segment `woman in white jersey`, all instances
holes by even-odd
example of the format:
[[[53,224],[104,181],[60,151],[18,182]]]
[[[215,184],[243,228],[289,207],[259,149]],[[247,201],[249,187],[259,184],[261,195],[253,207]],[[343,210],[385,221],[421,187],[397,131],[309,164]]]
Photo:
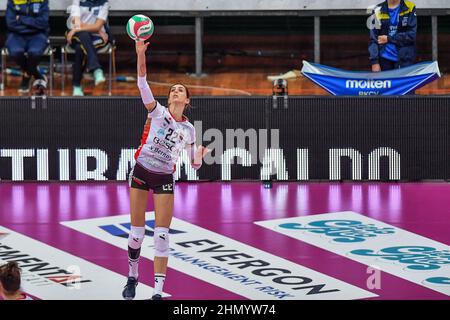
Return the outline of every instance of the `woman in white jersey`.
[[[165,280],[169,253],[169,228],[173,214],[174,196],[174,186],[173,173],[181,150],[186,149],[194,169],[200,168],[204,156],[209,150],[202,146],[195,148],[195,128],[182,113],[190,103],[188,90],[183,84],[176,84],[171,87],[168,98],[168,107],[164,107],[155,100],[146,79],[146,59],[145,54],[148,43],[137,41],[136,45],[138,78],[138,85],[143,102],[148,111],[148,115],[140,145],[135,155],[136,163],[130,175],[130,195],[131,229],[128,240],[128,250],[129,272],[127,283],[122,293],[124,299],[129,300],[135,298],[135,289],[138,283],[138,265],[140,254],[140,250],[145,234],[145,214],[149,191],[152,188],[155,211],[154,246],[155,250],[154,264],[155,280],[152,300],[158,300],[162,298],[163,285]]]
[[[22,292],[20,288],[21,284],[21,274],[20,269],[17,262],[8,262],[7,264],[0,266],[0,297],[5,300],[34,300]]]

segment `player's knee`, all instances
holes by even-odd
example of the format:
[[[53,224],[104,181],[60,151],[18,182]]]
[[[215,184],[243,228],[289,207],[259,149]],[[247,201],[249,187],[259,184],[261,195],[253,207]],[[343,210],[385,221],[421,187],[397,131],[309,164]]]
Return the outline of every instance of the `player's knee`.
[[[158,257],[168,257],[169,253],[169,230],[168,228],[156,227],[155,230],[154,236],[155,252],[155,256]]]
[[[142,228],[138,227],[132,227],[129,235],[128,242],[129,247],[133,249],[137,249],[141,247],[143,241],[145,236],[145,229],[143,226]]]

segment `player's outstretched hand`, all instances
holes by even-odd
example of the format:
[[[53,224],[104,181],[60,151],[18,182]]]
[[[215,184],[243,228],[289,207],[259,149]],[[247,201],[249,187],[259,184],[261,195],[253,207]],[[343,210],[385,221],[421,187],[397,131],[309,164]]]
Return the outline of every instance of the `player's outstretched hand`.
[[[141,54],[145,54],[146,51],[149,44],[149,42],[145,43],[144,41],[136,41],[136,52],[138,55]]]
[[[194,163],[196,164],[200,164],[202,163],[202,159],[206,156],[207,153],[211,152],[211,150],[203,146],[199,146],[196,151],[196,152],[194,156]]]

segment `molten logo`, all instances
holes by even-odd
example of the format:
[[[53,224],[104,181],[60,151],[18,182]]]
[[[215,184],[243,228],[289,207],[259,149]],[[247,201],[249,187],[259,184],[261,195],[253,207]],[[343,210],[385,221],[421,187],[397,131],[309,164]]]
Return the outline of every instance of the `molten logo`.
[[[139,28],[140,32],[144,33],[150,31],[151,29],[151,24],[147,24],[143,26],[142,26]]]
[[[392,87],[392,84],[390,80],[347,80],[346,83],[346,88],[355,89],[387,89]]]

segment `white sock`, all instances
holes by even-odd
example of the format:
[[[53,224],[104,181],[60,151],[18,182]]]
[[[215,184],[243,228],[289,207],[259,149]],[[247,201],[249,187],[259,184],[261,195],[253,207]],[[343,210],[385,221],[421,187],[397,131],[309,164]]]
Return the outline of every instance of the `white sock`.
[[[138,279],[138,275],[139,275],[138,271],[139,261],[139,257],[135,258],[137,259],[132,259],[129,255],[128,259],[129,267],[129,277],[133,277],[136,279]]]
[[[138,280],[138,267],[140,256],[140,251],[142,242],[145,235],[145,227],[139,227],[131,226],[131,228],[128,240],[128,253],[129,273],[129,277],[133,277]]]
[[[162,295],[163,287],[166,276],[165,274],[155,273],[154,290],[154,294],[157,294]]]

